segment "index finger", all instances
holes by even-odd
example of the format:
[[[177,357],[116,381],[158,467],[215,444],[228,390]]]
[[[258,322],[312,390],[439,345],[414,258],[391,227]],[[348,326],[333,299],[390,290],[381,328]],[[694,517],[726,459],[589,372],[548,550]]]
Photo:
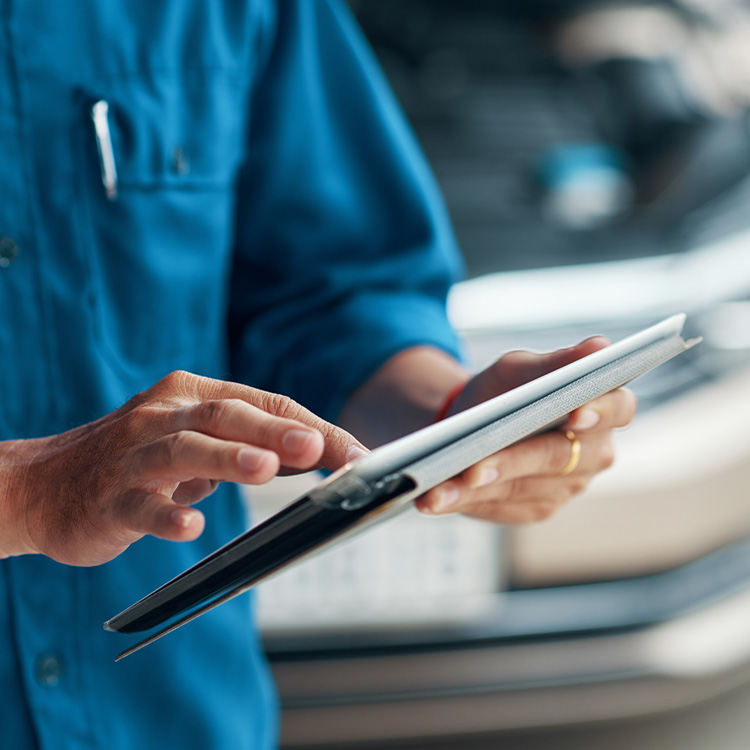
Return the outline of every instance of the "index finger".
[[[568,463],[570,456],[570,441],[558,430],[551,430],[545,433],[529,438],[502,450],[464,471],[461,476],[469,486],[480,486],[490,480],[510,481],[526,476],[546,474],[557,475]],[[618,389],[596,399],[573,413],[561,430],[572,430],[578,434],[597,433],[628,425],[632,420],[636,410],[636,400],[634,394],[627,389]],[[585,420],[593,417],[595,422],[586,426]]]
[[[153,389],[158,395],[177,402],[180,406],[187,407],[198,402],[231,400],[235,399],[259,410],[269,417],[276,417],[294,422],[296,427],[307,428],[321,434],[323,438],[322,454],[317,459],[324,468],[337,469],[346,462],[352,449],[366,452],[366,448],[349,433],[319,417],[288,397],[238,383],[207,378],[187,372],[179,371],[167,375]],[[235,434],[234,439],[246,439]],[[184,429],[196,429],[187,425]]]
[[[625,427],[631,423],[635,416],[637,407],[637,401],[633,392],[626,388],[621,388],[604,395],[577,409],[570,415],[564,428],[580,432],[592,429],[611,429]]]
[[[321,459],[325,447],[323,434],[299,421],[275,416],[240,399],[232,398],[204,401],[182,407],[176,411],[175,424],[176,432],[188,431],[197,432],[226,441],[246,444],[272,451],[277,455],[282,464],[291,468],[304,469],[310,468]]]

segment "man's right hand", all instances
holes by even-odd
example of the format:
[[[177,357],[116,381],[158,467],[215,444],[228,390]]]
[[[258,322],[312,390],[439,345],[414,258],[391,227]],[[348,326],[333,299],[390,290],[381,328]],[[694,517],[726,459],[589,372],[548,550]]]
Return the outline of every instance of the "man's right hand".
[[[366,449],[348,433],[317,417],[288,398],[238,384],[214,380],[183,372],[174,372],[102,419],[62,434],[49,437],[0,443],[0,557],[38,552],[70,565],[94,565],[109,561],[146,534],[175,541],[190,541],[199,536],[205,523],[202,514],[190,506],[210,494],[221,480],[260,485],[278,475],[323,467],[334,470]]]

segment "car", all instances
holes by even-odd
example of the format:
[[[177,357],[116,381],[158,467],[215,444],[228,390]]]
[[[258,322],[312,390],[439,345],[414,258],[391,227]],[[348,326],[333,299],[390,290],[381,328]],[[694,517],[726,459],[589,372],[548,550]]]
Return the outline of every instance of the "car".
[[[552,520],[524,527],[498,527],[459,516],[428,518],[413,511],[286,571],[259,587],[258,614],[282,703],[282,744],[289,747],[391,747],[454,737],[461,748],[475,736],[493,744],[508,733],[651,716],[700,704],[750,682],[750,228],[750,132],[745,104],[711,117],[674,105],[670,111],[652,105],[654,80],[675,82],[660,64],[627,66],[628,60],[597,59],[585,72],[565,59],[560,44],[536,39],[560,39],[588,13],[610,12],[608,4],[582,11],[576,3],[541,3],[533,14],[502,3],[413,2],[352,5],[423,143],[442,188],[467,260],[467,277],[452,290],[448,310],[465,343],[468,363],[477,370],[505,351],[520,348],[547,350],[599,333],[615,340],[679,311],[687,314],[690,335],[703,336],[701,345],[634,382],[640,412],[632,426],[615,434],[617,462]],[[278,479],[251,495],[257,521],[304,492],[317,476]],[[630,130],[615,133],[603,125],[614,94],[620,93]]]

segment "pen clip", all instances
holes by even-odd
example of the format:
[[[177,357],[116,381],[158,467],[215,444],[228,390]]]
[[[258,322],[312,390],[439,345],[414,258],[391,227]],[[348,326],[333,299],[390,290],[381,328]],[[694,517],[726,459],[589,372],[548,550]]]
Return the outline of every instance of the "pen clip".
[[[112,141],[108,118],[108,112],[109,106],[107,100],[99,100],[91,107],[91,116],[93,123],[101,171],[101,177],[107,199],[113,202],[117,197],[117,187],[118,181]]]

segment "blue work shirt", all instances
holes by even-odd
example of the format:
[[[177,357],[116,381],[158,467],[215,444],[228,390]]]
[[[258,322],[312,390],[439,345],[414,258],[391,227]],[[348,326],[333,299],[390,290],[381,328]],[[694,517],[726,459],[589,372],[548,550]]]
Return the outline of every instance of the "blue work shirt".
[[[457,346],[443,309],[448,285],[460,268],[447,218],[429,172],[348,11],[328,0],[271,3],[266,0],[73,0],[0,0],[0,439],[53,435],[102,416],[176,368],[234,380],[287,394],[332,421],[351,392],[395,352],[426,343],[455,353]],[[135,640],[103,631],[101,623],[245,529],[246,521],[236,487],[224,485],[202,505],[208,523],[201,540],[183,545],[145,538],[107,565],[90,568],[65,567],[39,555],[0,560],[0,748],[4,750],[93,748],[211,750],[273,747],[277,736],[274,692],[252,617],[252,597],[242,596],[116,665],[114,655]],[[116,195],[106,195],[91,108],[104,100],[117,177]]]

